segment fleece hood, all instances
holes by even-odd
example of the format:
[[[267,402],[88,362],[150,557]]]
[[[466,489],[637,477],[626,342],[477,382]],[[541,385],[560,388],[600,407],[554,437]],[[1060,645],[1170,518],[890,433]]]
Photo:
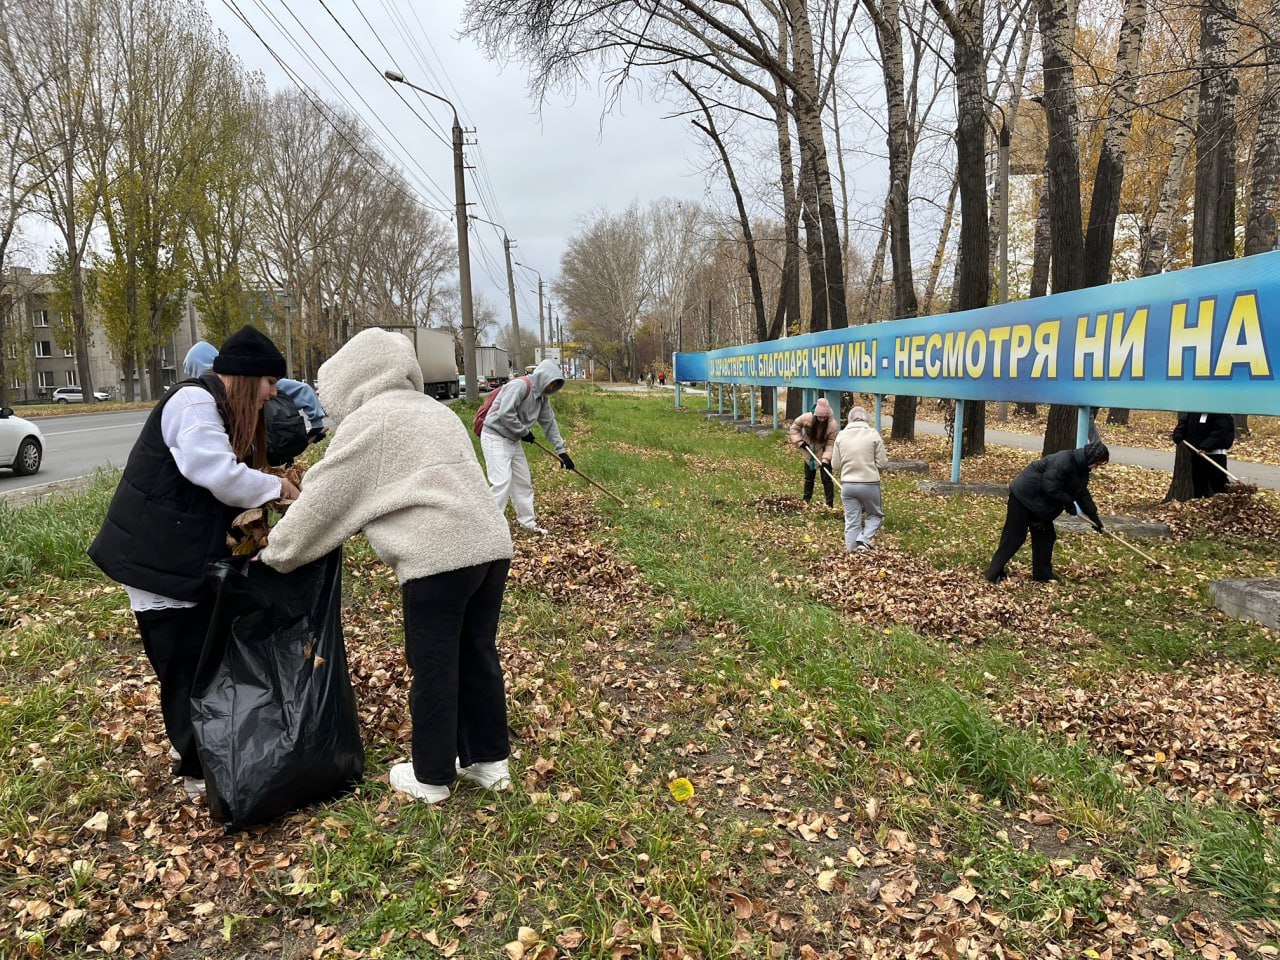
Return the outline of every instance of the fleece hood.
[[[530,375],[531,391],[535,396],[543,396],[551,385],[557,381],[564,381],[564,374],[557,362],[548,358],[540,362]]]
[[[412,342],[405,335],[370,327],[356,335],[318,369],[317,388],[320,401],[330,418],[337,424],[375,397],[392,391],[409,390],[422,395],[424,386],[422,374]]]
[[[218,350],[211,344],[205,341],[198,341],[190,348],[183,362],[183,372],[185,377],[189,379],[198,378],[210,369],[214,360],[218,354]]]

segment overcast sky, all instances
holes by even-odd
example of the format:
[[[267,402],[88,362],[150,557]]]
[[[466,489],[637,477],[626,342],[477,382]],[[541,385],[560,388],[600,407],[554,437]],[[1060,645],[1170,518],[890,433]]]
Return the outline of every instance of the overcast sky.
[[[466,148],[468,163],[478,166],[466,179],[471,213],[504,224],[515,245],[514,258],[539,271],[548,283],[558,274],[560,257],[580,218],[598,208],[621,210],[637,198],[643,206],[662,195],[699,201],[705,195],[697,148],[688,138],[688,120],[662,119],[669,109],[634,94],[602,118],[603,95],[593,86],[583,86],[572,101],[560,96],[544,104],[540,112],[527,92],[527,74],[522,65],[493,63],[469,40],[459,39],[463,0],[326,1],[333,18],[314,0],[237,0],[239,10],[292,70],[325,99],[349,107],[385,142],[380,148],[402,168],[426,204],[451,209],[454,202],[449,110],[445,105],[383,80],[381,69],[389,68],[453,101],[477,145]],[[499,309],[500,323],[508,322],[507,294],[500,233],[482,223],[472,223],[472,289]],[[223,0],[206,0],[211,16],[247,67],[263,72],[272,90],[293,86],[293,80]],[[516,269],[520,314],[536,319],[536,279]],[[398,89],[432,125],[434,132],[395,94]],[[290,13],[299,16],[311,38]],[[352,35],[349,40],[333,17]]]

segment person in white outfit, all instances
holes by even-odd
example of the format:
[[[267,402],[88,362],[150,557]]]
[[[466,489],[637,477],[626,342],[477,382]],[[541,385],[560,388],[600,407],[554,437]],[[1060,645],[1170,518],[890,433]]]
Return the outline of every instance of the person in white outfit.
[[[883,520],[880,472],[889,464],[883,438],[869,424],[866,409],[856,405],[850,412],[847,426],[836,437],[831,459],[831,471],[840,479],[842,500],[845,513],[845,549],[850,552],[870,549],[871,543]]]
[[[558,426],[549,398],[564,385],[563,373],[555,361],[546,359],[537,365],[530,375],[512,380],[502,386],[486,415],[480,439],[491,491],[499,511],[504,512],[509,499],[513,504],[519,528],[530,533],[545,534],[549,531],[536,523],[531,473],[521,442],[534,443],[533,426],[538,423],[557,454],[564,469],[575,469]]]

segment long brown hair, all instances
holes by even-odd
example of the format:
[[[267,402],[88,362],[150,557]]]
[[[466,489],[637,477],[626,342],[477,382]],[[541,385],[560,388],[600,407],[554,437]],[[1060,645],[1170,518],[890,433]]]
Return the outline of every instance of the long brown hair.
[[[810,429],[810,438],[815,446],[823,445],[832,431],[834,417],[821,418],[814,415]]]
[[[230,443],[238,461],[247,463],[257,469],[264,469],[267,465],[265,417],[258,402],[259,384],[260,378],[256,376],[223,375],[226,387],[225,410]]]

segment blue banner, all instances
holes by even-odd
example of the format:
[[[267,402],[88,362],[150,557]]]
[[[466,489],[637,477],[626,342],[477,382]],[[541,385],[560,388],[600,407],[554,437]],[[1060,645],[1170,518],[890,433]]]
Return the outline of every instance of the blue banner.
[[[675,357],[675,380],[809,388],[830,391],[1178,411],[1183,410],[1280,415],[1280,393],[1275,380],[1280,343],[1280,251],[1098,287],[956,313],[876,323]]]

